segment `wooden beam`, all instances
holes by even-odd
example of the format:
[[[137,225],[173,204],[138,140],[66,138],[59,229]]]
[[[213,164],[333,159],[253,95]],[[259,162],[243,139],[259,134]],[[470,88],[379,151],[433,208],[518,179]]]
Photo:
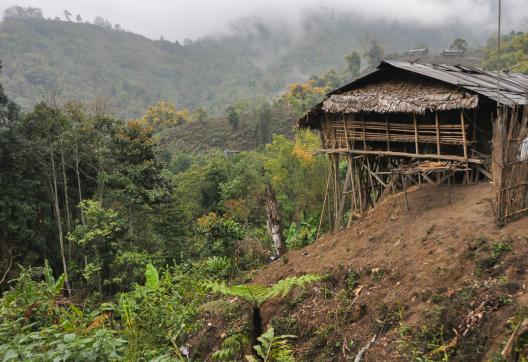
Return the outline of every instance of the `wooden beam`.
[[[418,154],[409,153],[405,152],[385,151],[363,150],[357,150],[349,149],[351,150],[341,149],[319,149],[315,153],[317,154],[324,153],[332,154],[336,153],[349,154],[372,155],[376,155],[381,157],[385,157],[392,156],[413,158],[428,159],[439,159],[451,161],[469,162],[470,163],[483,164],[485,160],[472,158],[467,158],[459,156],[451,155]]]
[[[441,153],[441,142],[440,138],[439,121],[438,112],[435,112],[435,120],[436,132],[437,150],[437,154],[440,155]]]
[[[427,174],[423,173],[422,174],[423,179],[429,183],[429,184],[436,185],[436,184]]]
[[[387,186],[385,182],[384,182],[377,176],[375,172],[372,171],[370,167],[365,165],[364,163],[360,161],[361,165],[379,182],[385,187]]]

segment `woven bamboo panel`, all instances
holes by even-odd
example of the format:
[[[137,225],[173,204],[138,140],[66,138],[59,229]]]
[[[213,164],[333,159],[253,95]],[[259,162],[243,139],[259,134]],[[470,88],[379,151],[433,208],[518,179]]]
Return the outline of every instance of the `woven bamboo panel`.
[[[416,131],[414,124],[404,123],[388,123],[382,122],[349,120],[347,121],[332,121],[332,132],[326,136],[325,145],[327,147],[347,148],[347,141],[351,144],[356,142],[371,141],[397,142],[422,143],[436,144],[439,139],[439,144],[458,145],[464,145],[464,135],[461,124],[439,124],[437,133],[436,124],[430,124],[416,123]],[[466,123],[465,127],[467,135],[468,126]]]

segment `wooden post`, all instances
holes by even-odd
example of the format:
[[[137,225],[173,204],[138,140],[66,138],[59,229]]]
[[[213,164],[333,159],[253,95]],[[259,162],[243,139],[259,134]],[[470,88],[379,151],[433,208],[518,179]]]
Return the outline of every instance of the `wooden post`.
[[[409,209],[407,191],[407,183],[406,176],[402,173],[400,173],[402,179],[402,183],[404,194],[404,201],[405,211],[408,211]]]
[[[386,134],[387,141],[387,151],[390,151],[390,135],[389,128],[388,115],[385,115]]]
[[[356,195],[355,184],[354,173],[352,156],[351,155],[347,155],[347,160],[350,174],[351,182],[351,189],[352,193],[351,202],[351,215],[356,209],[357,204],[356,203]],[[350,225],[350,221],[349,219],[349,223]]]
[[[419,149],[418,132],[418,128],[416,119],[416,115],[414,113],[413,115],[414,128],[415,134],[415,153],[418,154],[419,154]]]
[[[463,110],[461,110],[460,114],[460,118],[462,130],[463,143],[464,151],[464,157],[466,160],[467,162],[468,157],[467,150],[467,146],[466,137],[465,126]]]
[[[338,225],[339,222],[337,218],[338,216],[340,197],[340,192],[339,171],[339,154],[337,153],[333,155],[333,159],[334,163],[333,162],[334,178],[334,225]]]
[[[316,240],[319,239],[321,227],[324,214],[325,208],[327,201],[329,188],[330,184],[331,175],[329,172],[327,179],[326,187],[323,204],[320,217],[317,233]]]
[[[460,112],[460,116],[462,132],[464,153],[464,157],[466,160],[466,168],[468,168],[468,166],[467,159],[468,161],[467,143],[466,136],[465,125],[463,109]],[[469,172],[465,171],[463,182],[464,183],[468,183],[469,185]]]
[[[438,112],[435,112],[435,118],[436,134],[437,150],[437,154],[440,155],[441,153],[441,145],[440,136],[439,125],[439,121]]]
[[[363,115],[360,115],[360,118],[362,125],[363,138],[363,142],[364,150],[366,150],[366,133],[365,126],[364,122]]]
[[[350,182],[351,172],[349,163],[347,166],[347,170],[345,180],[343,186],[343,191],[341,195],[338,210],[335,221],[335,228],[336,230],[340,230],[342,225],[344,210],[345,205],[346,193],[348,186]]]

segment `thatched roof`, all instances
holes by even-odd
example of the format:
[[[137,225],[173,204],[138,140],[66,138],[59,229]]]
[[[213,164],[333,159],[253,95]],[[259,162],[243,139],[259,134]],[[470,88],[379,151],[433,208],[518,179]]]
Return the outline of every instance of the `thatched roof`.
[[[351,113],[366,112],[389,113],[393,112],[416,113],[423,113],[427,111],[474,108],[479,101],[479,97],[483,97],[489,101],[497,101],[502,104],[508,106],[528,104],[528,76],[519,73],[503,72],[500,76],[500,89],[497,98],[497,77],[496,73],[470,66],[424,64],[402,61],[383,61],[375,70],[328,94],[327,98],[307,112],[305,116],[298,120],[297,127],[319,128],[320,117],[325,113]]]
[[[371,84],[339,94],[333,94],[323,101],[322,110],[329,113],[352,113],[365,112],[388,113],[397,112],[422,114],[428,111],[441,111],[445,110],[475,108],[478,103],[478,96],[452,86],[435,83],[416,81],[389,81]]]

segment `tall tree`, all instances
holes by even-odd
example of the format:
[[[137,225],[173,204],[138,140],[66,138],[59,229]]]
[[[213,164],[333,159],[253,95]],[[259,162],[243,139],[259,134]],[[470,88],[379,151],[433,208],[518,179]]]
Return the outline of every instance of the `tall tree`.
[[[351,74],[352,78],[357,78],[359,75],[361,64],[361,57],[359,53],[355,51],[352,52],[352,53],[344,57],[347,63],[347,69],[350,74]]]
[[[378,41],[374,40],[373,40],[369,48],[364,55],[367,59],[368,69],[372,69],[376,68],[383,59],[384,55],[384,50],[380,43]]]
[[[272,119],[271,106],[267,103],[263,103],[260,107],[258,111],[257,136],[259,144],[266,144],[271,142],[271,123]]]

